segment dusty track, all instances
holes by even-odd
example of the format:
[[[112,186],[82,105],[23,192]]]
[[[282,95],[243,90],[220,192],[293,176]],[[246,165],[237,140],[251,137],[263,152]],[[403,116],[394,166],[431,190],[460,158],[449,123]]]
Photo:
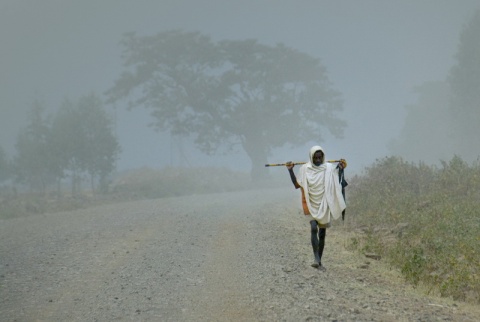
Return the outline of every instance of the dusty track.
[[[0,221],[0,321],[108,321],[119,320],[142,321],[298,321],[307,320],[330,321],[478,321],[480,310],[476,307],[424,295],[406,286],[395,271],[390,270],[380,261],[372,261],[346,250],[346,230],[340,221],[328,230],[324,259],[327,272],[320,272],[310,267],[311,255],[308,226],[299,212],[299,195],[295,190],[277,190],[219,194],[130,202],[84,210]]]

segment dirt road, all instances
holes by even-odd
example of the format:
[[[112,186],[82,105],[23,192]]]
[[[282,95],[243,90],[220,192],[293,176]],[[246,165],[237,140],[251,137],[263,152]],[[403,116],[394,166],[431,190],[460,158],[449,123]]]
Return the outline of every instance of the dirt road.
[[[324,261],[327,271],[322,272],[310,267],[312,256],[309,244],[309,227],[300,213],[298,191],[278,189],[129,202],[70,212],[34,216],[0,221],[0,321],[336,321],[478,321],[480,310],[476,307],[423,295],[407,286],[395,271],[388,269],[382,261],[373,261],[346,250],[346,230],[340,221],[328,230]]]

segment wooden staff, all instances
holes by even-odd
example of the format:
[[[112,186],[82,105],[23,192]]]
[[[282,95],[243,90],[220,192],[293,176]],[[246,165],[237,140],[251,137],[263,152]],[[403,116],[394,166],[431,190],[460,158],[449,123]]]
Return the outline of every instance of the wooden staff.
[[[287,164],[294,165],[299,165],[307,163],[305,162],[293,162],[289,163],[285,163],[269,164],[265,164],[265,167],[280,166],[286,166]],[[333,163],[339,162],[342,160],[329,160],[326,162]]]

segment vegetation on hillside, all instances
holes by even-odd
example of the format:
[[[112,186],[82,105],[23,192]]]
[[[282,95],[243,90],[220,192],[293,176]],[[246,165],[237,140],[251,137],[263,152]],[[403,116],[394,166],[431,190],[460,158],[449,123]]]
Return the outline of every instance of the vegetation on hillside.
[[[351,227],[357,232],[351,240],[350,246],[364,252],[373,252],[380,256],[402,272],[406,279],[414,285],[424,287],[430,292],[460,300],[480,302],[480,166],[479,161],[470,165],[455,155],[449,162],[445,162],[439,167],[410,163],[398,157],[388,157],[377,161],[361,175],[356,176],[350,180],[348,200]]]

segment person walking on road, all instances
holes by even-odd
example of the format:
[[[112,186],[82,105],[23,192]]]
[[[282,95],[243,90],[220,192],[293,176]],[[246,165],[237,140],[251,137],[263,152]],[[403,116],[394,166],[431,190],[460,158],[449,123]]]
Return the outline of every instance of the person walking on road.
[[[311,226],[311,240],[314,256],[314,261],[311,266],[322,270],[326,270],[322,263],[322,257],[325,244],[326,229],[331,226],[331,220],[340,218],[346,207],[345,201],[342,192],[342,185],[339,179],[339,171],[343,171],[346,166],[346,161],[342,159],[336,165],[325,161],[325,155],[321,146],[314,146],[310,149],[309,156],[309,161],[301,166],[299,170],[299,179],[298,181],[293,170],[295,165],[291,162],[287,162],[286,166],[289,172],[291,180],[296,189],[300,188],[302,193],[302,205],[304,213]]]

